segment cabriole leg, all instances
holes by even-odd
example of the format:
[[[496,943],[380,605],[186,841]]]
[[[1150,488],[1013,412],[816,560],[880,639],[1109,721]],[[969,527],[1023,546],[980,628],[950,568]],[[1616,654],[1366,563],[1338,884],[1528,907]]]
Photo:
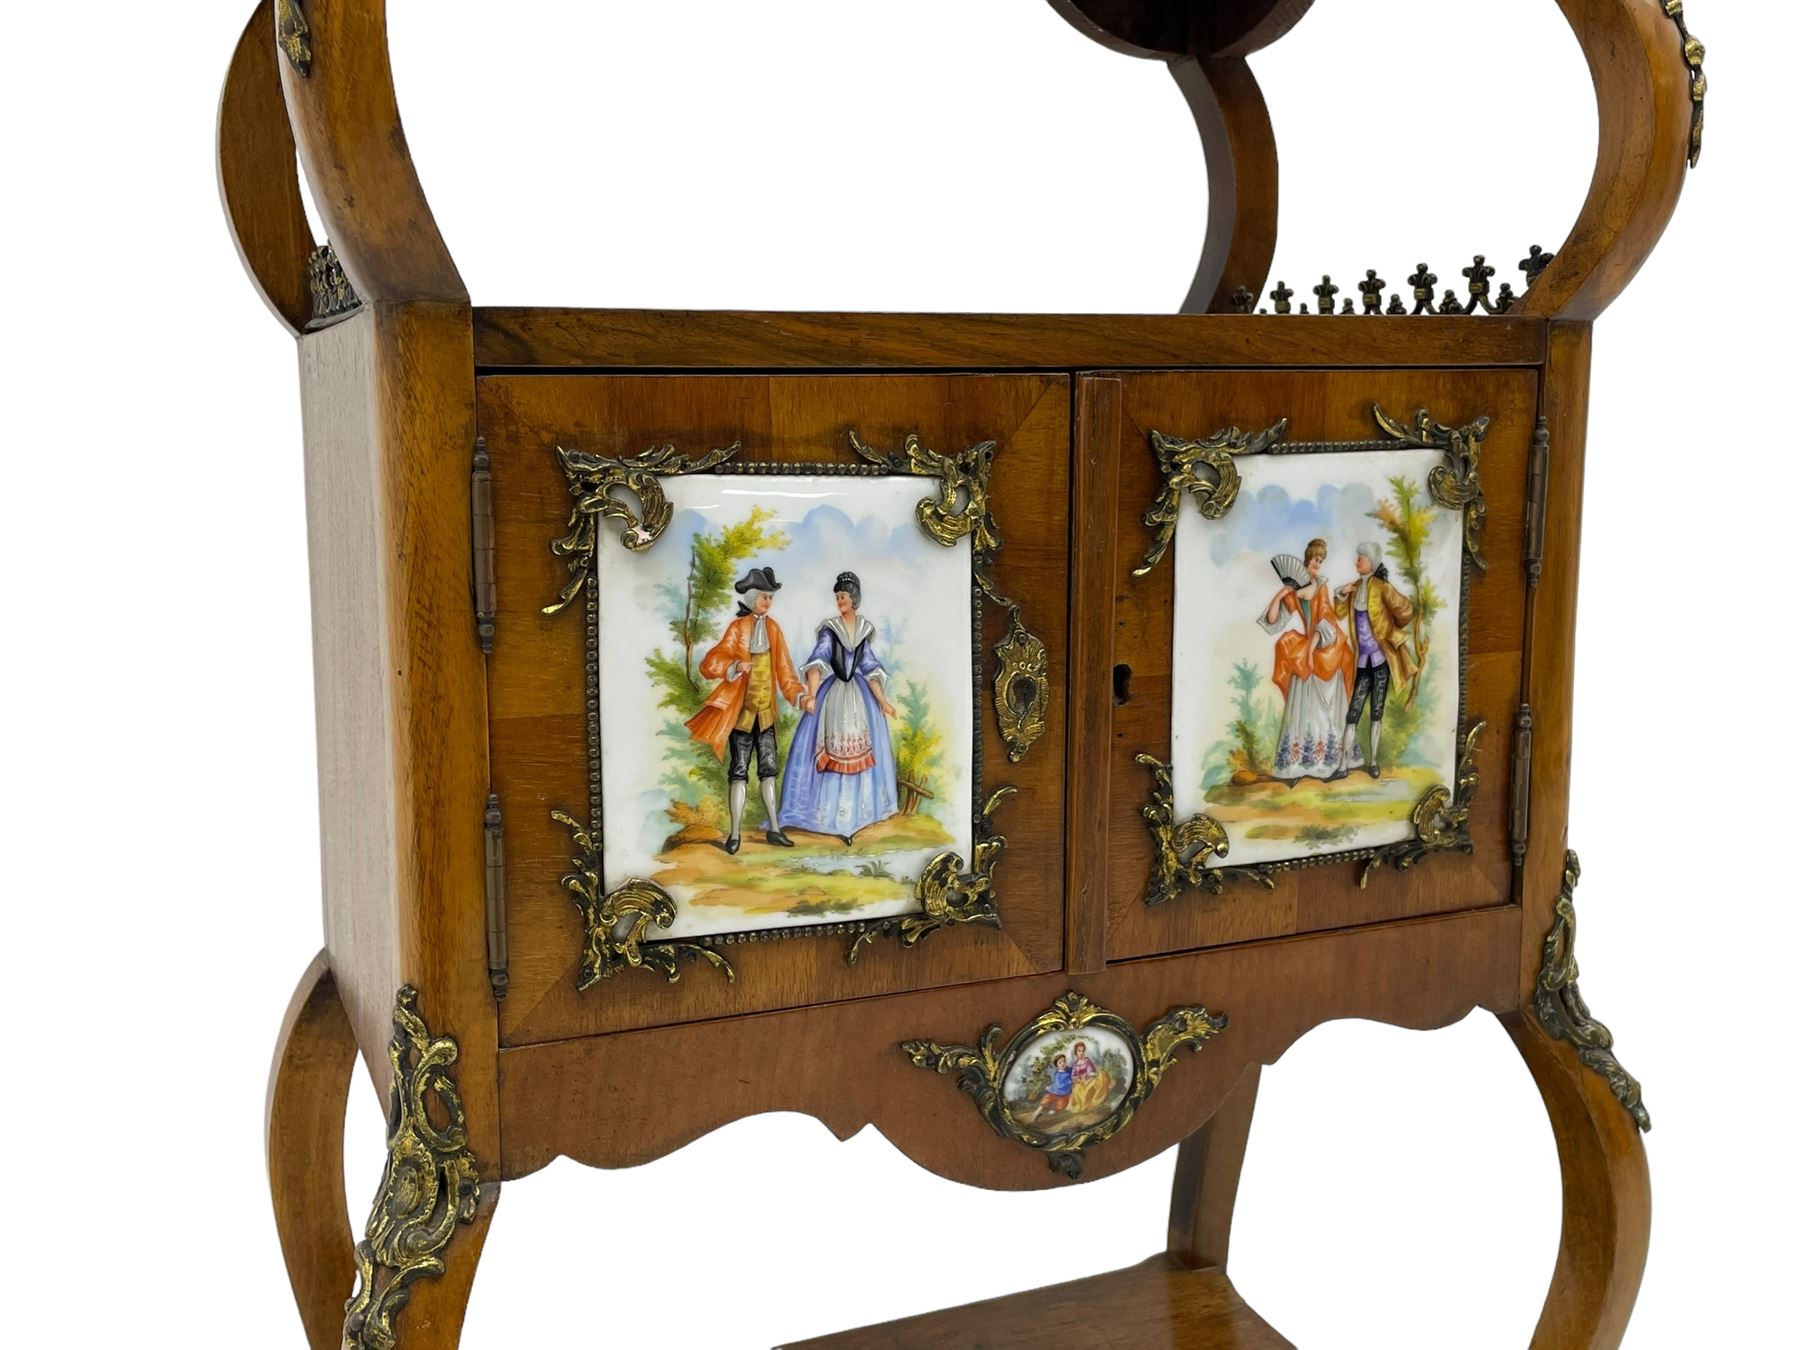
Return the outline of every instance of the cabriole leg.
[[[286,1015],[276,1047],[266,1102],[265,1136],[273,1209],[290,1282],[312,1350],[340,1350],[345,1301],[353,1284],[353,1237],[342,1188],[344,1114],[356,1056],[355,1039],[323,952],[303,975]]]
[[[1563,1186],[1563,1214],[1560,1245],[1552,1285],[1531,1343],[1534,1350],[1612,1350],[1620,1344],[1636,1298],[1647,1255],[1650,1223],[1650,1192],[1647,1161],[1639,1126],[1602,1074],[1583,1063],[1575,1045],[1551,1037],[1531,1013],[1519,1012],[1501,1019],[1533,1075],[1548,1111],[1557,1143]]]

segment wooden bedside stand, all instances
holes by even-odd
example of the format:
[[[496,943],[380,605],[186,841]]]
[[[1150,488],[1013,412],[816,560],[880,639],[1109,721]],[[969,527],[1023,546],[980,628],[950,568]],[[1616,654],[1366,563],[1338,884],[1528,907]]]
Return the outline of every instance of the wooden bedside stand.
[[[1650,1211],[1640,1092],[1577,992],[1567,806],[1574,618],[1591,325],[1654,247],[1700,146],[1703,54],[1673,0],[1558,0],[1588,57],[1600,108],[1600,158],[1588,200],[1561,248],[1527,254],[1516,286],[1480,257],[1460,269],[1267,289],[1277,218],[1274,134],[1244,57],[1287,32],[1310,0],[1052,0],[1090,37],[1169,64],[1201,127],[1212,191],[1204,251],[1185,312],[1152,318],[473,309],[408,158],[388,66],[383,0],[274,0],[257,8],[229,66],[219,124],[221,192],[247,271],[300,348],[314,608],[326,942],[295,993],[270,1078],[267,1144],[275,1208],[292,1284],[313,1347],[453,1347],[500,1187],[565,1155],[605,1168],[642,1164],[749,1113],[802,1110],[845,1138],[868,1123],[936,1174],[997,1189],[1060,1186],[1126,1169],[1180,1142],[1167,1250],[1139,1268],[807,1343],[815,1347],[1022,1346],[1049,1309],[1072,1345],[1129,1322],[1142,1346],[1287,1345],[1236,1296],[1225,1273],[1231,1214],[1261,1068],[1321,1021],[1352,1016],[1429,1029],[1485,1007],[1506,1025],[1545,1098],[1563,1163],[1563,1243],[1535,1346],[1617,1346],[1642,1277]],[[389,1097],[389,1161],[360,1243],[338,1195],[345,1104],[357,1050]],[[732,1067],[779,1044],[791,1071],[744,1080]],[[333,242],[314,241],[302,210],[296,151]]]

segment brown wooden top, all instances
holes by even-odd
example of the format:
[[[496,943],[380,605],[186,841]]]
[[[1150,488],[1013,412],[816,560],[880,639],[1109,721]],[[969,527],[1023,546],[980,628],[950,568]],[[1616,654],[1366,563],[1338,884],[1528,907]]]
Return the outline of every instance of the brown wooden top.
[[[475,357],[478,368],[525,369],[1066,369],[1148,366],[1447,367],[1537,365],[1544,359],[1547,326],[1542,318],[1514,316],[1008,315],[706,311],[487,307],[474,310]]]

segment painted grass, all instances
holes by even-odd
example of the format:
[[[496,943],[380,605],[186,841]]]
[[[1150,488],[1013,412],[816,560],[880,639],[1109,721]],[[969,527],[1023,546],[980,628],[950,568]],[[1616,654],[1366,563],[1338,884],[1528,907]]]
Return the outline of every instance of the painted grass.
[[[1438,780],[1429,769],[1402,766],[1387,768],[1379,781],[1356,769],[1348,778],[1328,785],[1320,779],[1302,779],[1294,787],[1271,779],[1244,785],[1221,784],[1207,791],[1208,813],[1227,826],[1241,825],[1244,837],[1292,841],[1312,845],[1338,843],[1351,838],[1359,828],[1407,819],[1420,797]]]
[[[892,874],[882,857],[895,852],[950,847],[952,838],[933,817],[920,813],[893,817],[861,830],[848,847],[837,837],[788,828],[796,847],[788,849],[766,843],[761,827],[746,822],[739,854],[724,853],[722,836],[685,841],[658,856],[667,865],[653,877],[660,885],[691,888],[687,904],[736,910],[747,915],[787,914],[802,918],[849,916],[873,904],[911,897],[915,878]]]

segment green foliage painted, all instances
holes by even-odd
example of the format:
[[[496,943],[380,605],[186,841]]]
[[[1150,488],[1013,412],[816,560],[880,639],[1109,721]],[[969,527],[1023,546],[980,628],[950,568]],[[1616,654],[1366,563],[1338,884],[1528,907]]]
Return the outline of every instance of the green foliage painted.
[[[934,723],[925,686],[921,681],[907,680],[890,696],[903,713],[893,727],[896,773],[900,783],[901,809],[931,809],[932,776],[941,763],[943,738],[941,730]]]
[[[790,542],[785,534],[765,528],[775,515],[772,509],[756,505],[744,520],[711,533],[695,534],[690,547],[689,567],[683,587],[663,586],[664,601],[672,602],[671,632],[682,649],[685,677],[694,690],[700,690],[695,654],[696,647],[715,638],[735,599],[734,584],[746,564],[762,553],[785,549]]]
[[[1382,526],[1388,535],[1387,551],[1397,564],[1414,602],[1414,619],[1411,628],[1411,646],[1422,677],[1427,665],[1432,621],[1442,607],[1442,601],[1425,572],[1424,554],[1438,513],[1418,484],[1402,475],[1388,479],[1393,499],[1383,499],[1368,515]],[[1415,681],[1403,700],[1410,708],[1419,694],[1419,681]]]
[[[712,685],[698,674],[698,657],[721,636],[735,609],[734,583],[747,564],[764,554],[788,547],[787,535],[766,528],[775,512],[757,505],[741,522],[694,535],[690,545],[689,567],[682,584],[659,587],[676,649],[673,653],[660,649],[646,655],[646,671],[659,694],[658,706],[672,712],[659,734],[666,744],[662,785],[671,795],[667,811],[679,830],[694,827],[723,830],[727,823],[725,766],[707,745],[693,739],[683,723],[699,711]],[[777,742],[783,761],[799,714],[778,699]],[[760,820],[760,806],[747,814]]]

